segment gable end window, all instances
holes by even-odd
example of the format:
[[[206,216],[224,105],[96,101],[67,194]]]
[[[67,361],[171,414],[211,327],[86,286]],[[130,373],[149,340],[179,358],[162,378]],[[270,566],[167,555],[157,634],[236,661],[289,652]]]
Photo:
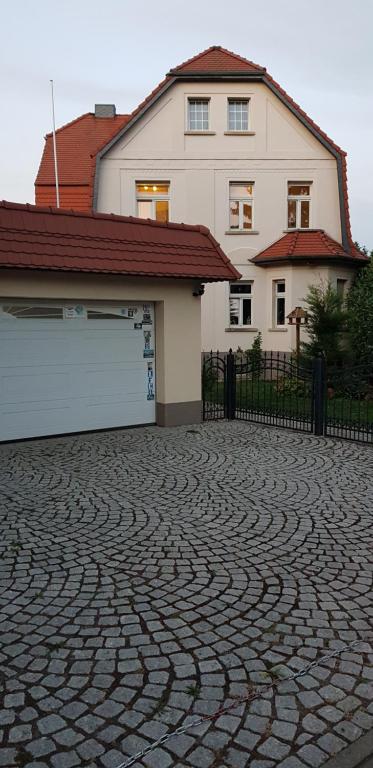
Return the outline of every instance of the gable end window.
[[[163,222],[169,222],[169,182],[160,181],[145,181],[136,183],[137,216],[141,218],[148,218]]]
[[[288,219],[287,224],[288,229],[306,229],[310,228],[310,216],[311,194],[311,186],[310,182],[288,182],[288,211],[287,215]]]
[[[229,322],[230,326],[250,326],[252,323],[252,294],[253,282],[239,281],[238,282],[230,283],[229,290],[229,309],[230,317]]]
[[[228,99],[228,130],[241,132],[244,131],[248,131],[249,121],[249,99]]]
[[[209,131],[209,99],[205,98],[188,98],[188,131]]]
[[[232,230],[244,231],[253,229],[254,184],[251,182],[230,182],[229,189],[229,229]]]

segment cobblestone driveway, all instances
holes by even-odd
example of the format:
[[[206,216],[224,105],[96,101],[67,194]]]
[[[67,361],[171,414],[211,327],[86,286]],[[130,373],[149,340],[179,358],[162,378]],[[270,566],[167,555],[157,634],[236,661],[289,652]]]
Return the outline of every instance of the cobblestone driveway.
[[[154,768],[179,767],[314,768],[373,727],[373,651],[370,643],[372,614],[372,568],[373,450],[362,446],[241,423],[224,423],[172,430],[148,428],[4,446],[0,450],[3,511],[1,621],[5,696],[0,717],[3,739],[0,766],[71,768],[82,765],[114,768],[126,758],[196,713],[212,713],[222,704],[256,686],[290,673],[337,646],[361,637],[365,641],[357,651],[346,653],[265,697],[173,740],[138,764]]]

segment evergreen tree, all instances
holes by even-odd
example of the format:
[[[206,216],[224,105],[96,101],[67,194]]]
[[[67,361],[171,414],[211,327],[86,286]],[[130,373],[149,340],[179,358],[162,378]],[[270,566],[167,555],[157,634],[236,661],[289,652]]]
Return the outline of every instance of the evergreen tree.
[[[346,324],[346,312],[343,305],[343,299],[329,282],[311,286],[305,299],[308,316],[307,332],[309,337],[307,342],[302,342],[301,347],[302,356],[308,359],[323,355],[329,365],[339,364],[344,355],[342,343]]]
[[[373,259],[371,259],[367,266],[358,274],[349,292],[347,303],[348,311],[348,316],[347,325],[349,333],[349,340],[352,353],[357,362],[362,361],[369,360],[373,361]]]

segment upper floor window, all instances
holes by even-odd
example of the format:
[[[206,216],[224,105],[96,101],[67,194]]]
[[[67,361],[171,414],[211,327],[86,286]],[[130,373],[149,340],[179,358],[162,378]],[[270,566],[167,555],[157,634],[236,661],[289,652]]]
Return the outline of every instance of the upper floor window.
[[[249,100],[245,99],[228,99],[228,131],[248,131],[249,117]]]
[[[250,326],[252,323],[252,282],[238,281],[230,284],[229,289],[229,300],[230,322],[230,326]]]
[[[273,282],[273,325],[276,327],[280,326],[285,326],[286,318],[286,287],[285,280],[277,280]]]
[[[311,184],[308,182],[304,183],[298,182],[288,182],[288,228],[291,229],[301,228],[305,229],[310,227],[310,214],[311,192]]]
[[[148,181],[146,182],[140,182],[136,183],[137,215],[141,218],[148,218],[163,222],[168,222],[169,218],[169,182]]]
[[[193,131],[209,131],[209,99],[205,98],[188,98],[188,130]]]
[[[229,205],[230,215],[229,226],[230,230],[251,230],[253,227],[253,214],[254,192],[254,184],[251,182],[230,182],[229,189]]]

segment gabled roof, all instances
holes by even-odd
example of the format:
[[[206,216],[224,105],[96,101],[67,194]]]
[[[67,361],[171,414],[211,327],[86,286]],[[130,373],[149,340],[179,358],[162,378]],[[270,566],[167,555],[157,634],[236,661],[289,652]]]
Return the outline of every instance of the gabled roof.
[[[104,214],[91,214],[12,203],[3,201],[0,205],[0,268],[115,274],[146,277],[187,278],[207,281],[234,280],[240,277],[240,273],[234,268],[206,227],[180,224],[166,224],[148,220]]]
[[[114,130],[112,135],[104,139],[95,149],[90,151],[92,167],[92,173],[89,189],[91,206],[95,209],[98,184],[98,172],[100,160],[111,148],[142,116],[162,95],[174,83],[181,79],[206,81],[224,79],[254,80],[263,82],[303,124],[327,149],[337,160],[342,238],[344,248],[349,250],[354,248],[351,232],[348,200],[346,154],[305,112],[268,73],[266,69],[246,59],[219,46],[212,46],[180,65],[170,70],[166,77],[130,115],[122,115],[123,125]],[[44,153],[36,183],[39,190],[49,182],[41,181],[44,177]],[[74,158],[76,162],[76,179],[81,173],[78,152]],[[59,153],[59,165],[62,169],[64,162]],[[51,142],[48,150],[51,157]],[[67,165],[71,167],[71,162],[68,158]],[[78,123],[79,119],[68,125]],[[48,179],[52,178],[49,172]]]
[[[368,258],[355,247],[349,252],[339,243],[333,239],[322,229],[311,230],[297,230],[287,233],[255,256],[251,261],[258,265],[272,265],[285,262],[292,263],[310,261],[343,262],[360,266],[367,262]]]
[[[252,73],[265,72],[265,68],[263,68],[253,62],[219,46],[213,46],[200,53],[174,68],[170,70],[169,75],[178,75],[201,72],[206,73]]]

